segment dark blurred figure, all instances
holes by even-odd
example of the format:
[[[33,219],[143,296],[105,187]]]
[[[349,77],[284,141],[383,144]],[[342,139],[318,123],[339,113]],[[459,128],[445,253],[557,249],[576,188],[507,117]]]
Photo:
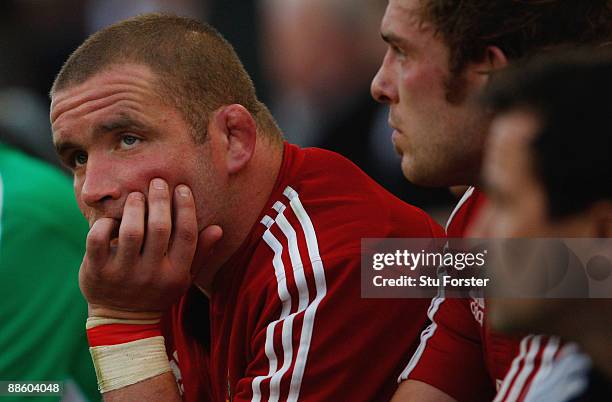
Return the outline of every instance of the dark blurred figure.
[[[560,54],[539,59],[501,74],[493,83],[486,96],[486,104],[497,113],[492,123],[484,166],[484,179],[490,202],[476,227],[478,236],[497,237],[612,237],[612,166],[610,162],[612,118],[612,52],[602,52],[600,48],[578,53]],[[548,374],[535,379],[525,401],[609,401],[612,397],[612,299],[519,300],[491,299],[489,313],[491,325],[500,330],[554,334],[579,343],[595,364],[589,371],[590,362],[584,357],[573,353],[574,345],[562,346]],[[601,249],[601,258],[609,275],[612,268],[612,250]]]
[[[66,56],[81,42],[84,36],[83,29],[83,0],[28,1],[8,0],[1,3],[0,16],[0,88],[17,86],[30,88],[41,97],[46,97],[52,81]]]

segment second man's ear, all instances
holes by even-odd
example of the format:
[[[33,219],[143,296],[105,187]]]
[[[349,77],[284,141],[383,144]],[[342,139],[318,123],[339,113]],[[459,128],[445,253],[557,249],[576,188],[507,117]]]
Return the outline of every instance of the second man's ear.
[[[495,46],[488,46],[485,50],[485,62],[488,66],[487,69],[489,73],[499,70],[507,66],[508,62],[507,58],[504,52],[499,47]]]
[[[220,144],[223,150],[227,172],[231,175],[239,172],[244,169],[253,156],[257,138],[257,125],[252,115],[244,106],[237,104],[223,106],[214,113],[214,125],[220,135]]]
[[[487,81],[492,73],[507,66],[508,62],[506,55],[498,46],[487,46],[484,53],[482,60],[478,62],[472,63],[473,70],[484,81],[483,84]]]

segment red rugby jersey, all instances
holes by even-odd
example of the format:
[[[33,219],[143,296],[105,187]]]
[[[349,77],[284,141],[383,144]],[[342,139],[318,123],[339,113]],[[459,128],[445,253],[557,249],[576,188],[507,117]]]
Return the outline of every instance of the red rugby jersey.
[[[443,230],[424,212],[402,202],[387,192],[346,159],[334,153],[318,149],[302,149],[285,143],[282,167],[270,198],[245,242],[215,278],[209,311],[204,307],[208,302],[196,291],[191,291],[175,306],[166,321],[166,346],[186,401],[356,401],[385,401],[390,399],[397,385],[395,380],[418,343],[418,337],[426,322],[427,299],[362,299],[360,293],[360,241],[367,237],[443,237]]]
[[[546,364],[559,351],[559,340],[555,338],[549,339],[541,336],[513,337],[491,331],[486,321],[485,299],[477,297],[466,299],[435,297],[432,301],[427,313],[432,323],[423,331],[419,347],[400,376],[399,380],[412,379],[427,383],[443,391],[460,402],[489,402],[495,398],[496,402],[513,402],[522,400],[532,380],[542,367],[542,359]],[[461,199],[450,217],[446,229],[448,238],[464,237],[486,200],[483,194],[471,186]]]

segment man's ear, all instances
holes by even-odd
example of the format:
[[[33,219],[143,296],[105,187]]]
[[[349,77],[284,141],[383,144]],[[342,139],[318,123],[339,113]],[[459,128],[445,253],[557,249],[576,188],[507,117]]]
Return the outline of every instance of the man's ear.
[[[484,53],[483,59],[479,62],[472,63],[471,70],[476,74],[473,78],[481,82],[483,85],[487,83],[490,78],[491,74],[507,66],[508,64],[508,60],[504,52],[498,46],[487,46]]]
[[[246,166],[254,154],[257,136],[257,129],[255,121],[251,114],[244,106],[237,104],[233,104],[222,107],[216,111],[213,118],[215,127],[220,134],[220,143],[223,150],[227,172],[231,175],[240,171]]]

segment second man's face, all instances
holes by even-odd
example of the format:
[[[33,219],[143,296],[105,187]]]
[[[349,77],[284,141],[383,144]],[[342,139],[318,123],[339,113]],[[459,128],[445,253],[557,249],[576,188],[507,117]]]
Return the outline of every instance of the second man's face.
[[[535,173],[530,145],[538,128],[538,121],[533,114],[522,110],[518,110],[497,116],[492,123],[486,149],[483,167],[483,175],[485,187],[489,201],[477,226],[476,230],[479,237],[507,238],[518,237],[536,237],[545,235],[548,226],[546,200],[543,188]]]
[[[393,144],[402,158],[401,166],[404,174],[409,180],[422,185],[445,186],[468,183],[479,165],[485,126],[483,116],[465,99],[455,102],[449,101],[448,86],[451,77],[449,70],[449,50],[441,37],[434,34],[434,29],[429,23],[420,23],[419,0],[390,0],[381,25],[381,35],[388,44],[388,50],[378,72],[371,85],[373,98],[390,106],[389,123],[394,130],[392,137]],[[470,84],[466,84],[469,94],[477,89]]]

